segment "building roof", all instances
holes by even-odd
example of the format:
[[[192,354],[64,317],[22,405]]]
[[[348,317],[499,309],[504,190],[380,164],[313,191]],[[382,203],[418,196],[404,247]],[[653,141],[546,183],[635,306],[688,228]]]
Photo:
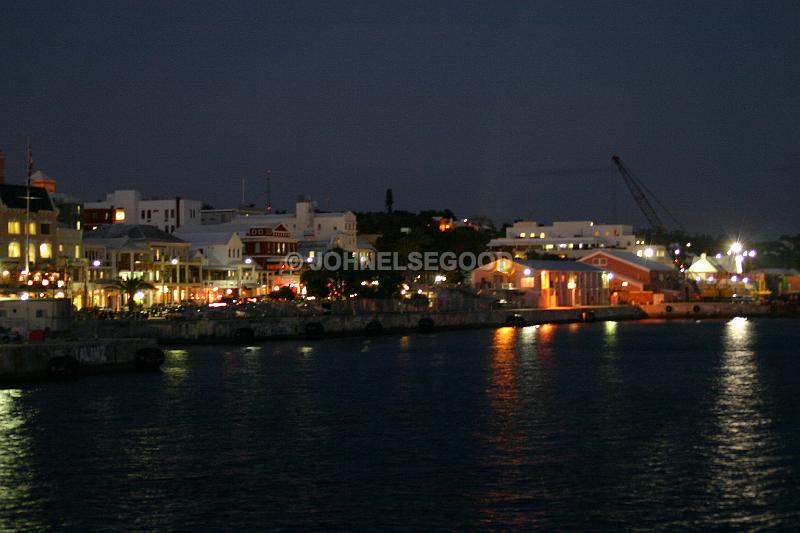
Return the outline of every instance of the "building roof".
[[[690,273],[716,273],[735,272],[736,268],[734,263],[728,256],[724,256],[718,260],[716,257],[709,257],[704,253],[694,259],[688,270]]]
[[[581,261],[585,261],[592,257],[602,254],[609,256],[642,268],[651,271],[674,272],[674,268],[659,261],[644,257],[640,257],[631,252],[611,249],[596,250],[580,259]]]
[[[12,209],[26,209],[26,203],[27,189],[25,185],[9,184],[0,184],[0,200],[5,207]],[[56,211],[47,191],[41,187],[30,187],[30,212],[49,211]]]
[[[524,265],[534,270],[558,271],[573,272],[602,272],[603,269],[587,264],[576,261],[566,260],[514,260],[514,262]]]
[[[154,226],[146,225],[112,224],[100,226],[96,230],[85,232],[84,239],[88,240],[95,239],[113,239],[126,238],[135,241],[140,240],[181,243],[186,242],[175,236],[161,230]]]
[[[197,226],[191,226],[185,230],[182,228],[178,229],[173,235],[191,243],[193,248],[221,245],[228,245],[235,235],[239,241],[238,232],[231,230],[224,232],[217,231],[213,232],[200,231]],[[199,227],[204,229],[204,226]]]

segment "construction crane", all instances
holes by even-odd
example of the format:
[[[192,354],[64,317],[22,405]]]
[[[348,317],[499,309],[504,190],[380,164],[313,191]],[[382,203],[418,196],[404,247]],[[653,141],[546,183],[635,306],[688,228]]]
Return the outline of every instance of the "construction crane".
[[[683,229],[682,225],[677,220],[648,188],[636,179],[625,165],[624,165],[619,156],[614,155],[612,158],[624,180],[627,187],[642,212],[655,233],[660,234],[666,233],[667,229],[661,218],[656,211],[648,199],[648,194],[672,220],[678,228]]]

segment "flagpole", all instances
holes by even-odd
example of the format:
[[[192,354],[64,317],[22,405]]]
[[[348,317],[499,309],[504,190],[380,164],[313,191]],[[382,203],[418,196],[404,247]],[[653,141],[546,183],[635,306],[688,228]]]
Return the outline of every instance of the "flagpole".
[[[24,263],[26,276],[30,274],[29,269],[30,229],[30,199],[31,193],[30,189],[33,161],[31,144],[28,141],[27,152],[27,156],[26,160],[27,164],[26,195],[25,237],[25,246],[24,255],[25,259]]]

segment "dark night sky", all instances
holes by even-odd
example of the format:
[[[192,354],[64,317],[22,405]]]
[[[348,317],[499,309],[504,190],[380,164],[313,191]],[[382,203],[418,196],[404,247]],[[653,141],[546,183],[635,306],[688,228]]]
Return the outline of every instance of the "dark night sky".
[[[265,203],[264,169],[273,170],[273,204],[290,209],[298,192],[310,194],[326,209],[382,210],[385,188],[393,187],[396,209],[450,208],[462,215],[485,214],[500,222],[517,218],[613,220],[638,224],[644,222],[609,159],[616,152],[691,230],[757,237],[800,232],[797,186],[800,166],[800,2],[531,2],[302,2],[196,3],[4,3],[0,17],[0,145],[8,156],[10,181],[23,181],[25,138],[31,137],[38,167],[58,180],[60,190],[94,201],[113,188],[137,188],[147,195],[198,197],[220,208],[240,203],[242,176],[247,178],[252,203]]]

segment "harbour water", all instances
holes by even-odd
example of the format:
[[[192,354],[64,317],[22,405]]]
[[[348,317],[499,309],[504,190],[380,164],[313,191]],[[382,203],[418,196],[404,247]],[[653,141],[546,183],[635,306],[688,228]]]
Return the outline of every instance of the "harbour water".
[[[133,529],[236,529],[273,527],[454,529],[485,526],[585,529],[630,526],[646,528],[752,527],[800,528],[800,321],[787,319],[732,321],[612,322],[267,343],[249,347],[219,346],[169,350],[161,374],[116,374],[0,391],[0,530],[129,528]]]

